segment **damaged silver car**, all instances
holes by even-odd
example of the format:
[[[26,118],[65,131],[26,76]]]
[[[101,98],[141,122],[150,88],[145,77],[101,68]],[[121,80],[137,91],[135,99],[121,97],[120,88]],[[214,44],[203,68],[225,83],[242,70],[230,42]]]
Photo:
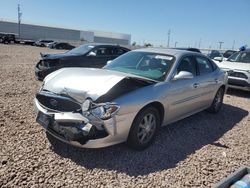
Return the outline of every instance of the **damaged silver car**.
[[[219,111],[222,105],[224,93],[227,88],[227,75],[217,67],[215,63],[205,56],[200,53],[188,51],[172,49],[152,48],[148,48],[131,51],[121,56],[106,65],[103,69],[87,68],[64,68],[52,73],[46,77],[40,90],[37,94],[35,100],[35,104],[37,115],[37,122],[43,126],[51,135],[63,141],[73,145],[85,148],[93,148],[104,147],[124,142],[126,141],[132,147],[139,150],[148,147],[153,141],[160,126],[166,125],[206,109],[211,112],[215,113]]]

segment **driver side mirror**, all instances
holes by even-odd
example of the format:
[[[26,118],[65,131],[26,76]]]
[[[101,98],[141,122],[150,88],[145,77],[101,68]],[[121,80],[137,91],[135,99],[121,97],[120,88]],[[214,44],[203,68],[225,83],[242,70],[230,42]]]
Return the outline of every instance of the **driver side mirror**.
[[[190,72],[185,71],[181,71],[176,75],[174,76],[173,80],[179,80],[190,79],[194,78],[194,75]]]
[[[96,56],[96,53],[92,51],[90,52],[89,52],[87,56]]]

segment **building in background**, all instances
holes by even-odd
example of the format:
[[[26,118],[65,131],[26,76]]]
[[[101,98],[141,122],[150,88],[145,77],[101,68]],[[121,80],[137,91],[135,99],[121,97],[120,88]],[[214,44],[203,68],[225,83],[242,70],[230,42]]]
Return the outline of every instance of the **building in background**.
[[[66,41],[75,44],[80,44],[84,42],[88,42],[109,43],[123,45],[130,45],[131,41],[131,36],[130,34],[126,34],[110,32],[91,30],[79,30],[71,29],[56,27],[45,26],[32,24],[23,23],[21,24],[20,33],[20,39],[38,40],[39,39],[49,39],[57,41]],[[8,21],[0,20],[0,32],[11,33],[18,33],[18,25],[17,23]]]

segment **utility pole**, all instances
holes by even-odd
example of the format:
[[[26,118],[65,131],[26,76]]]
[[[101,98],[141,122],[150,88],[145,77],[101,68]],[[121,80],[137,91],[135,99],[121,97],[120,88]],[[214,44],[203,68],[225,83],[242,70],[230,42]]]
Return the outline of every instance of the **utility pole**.
[[[221,49],[221,47],[224,42],[220,41],[218,42],[219,44],[219,49]]]
[[[201,46],[201,43],[202,39],[200,37],[198,48],[202,47]]]
[[[22,14],[20,8],[20,4],[18,4],[18,30],[19,40],[21,38],[20,35],[20,30],[21,22],[21,18]]]
[[[170,47],[170,40],[171,30],[169,28],[168,35],[168,43],[167,47]]]
[[[178,42],[176,40],[175,45],[176,48]]]
[[[232,49],[234,50],[235,45],[235,41],[234,39]]]

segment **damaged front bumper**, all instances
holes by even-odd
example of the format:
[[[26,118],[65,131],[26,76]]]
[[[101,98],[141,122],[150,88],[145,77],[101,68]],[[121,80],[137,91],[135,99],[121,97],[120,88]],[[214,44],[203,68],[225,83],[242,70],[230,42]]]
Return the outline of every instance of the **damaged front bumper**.
[[[97,148],[104,147],[120,143],[126,141],[129,132],[130,126],[132,123],[127,120],[127,115],[121,116],[116,115],[108,120],[102,120],[98,119],[90,114],[84,117],[81,113],[75,112],[59,112],[51,111],[42,106],[36,98],[35,100],[35,107],[37,115],[37,122],[41,125],[53,136],[62,141],[78,147],[87,148]]]

